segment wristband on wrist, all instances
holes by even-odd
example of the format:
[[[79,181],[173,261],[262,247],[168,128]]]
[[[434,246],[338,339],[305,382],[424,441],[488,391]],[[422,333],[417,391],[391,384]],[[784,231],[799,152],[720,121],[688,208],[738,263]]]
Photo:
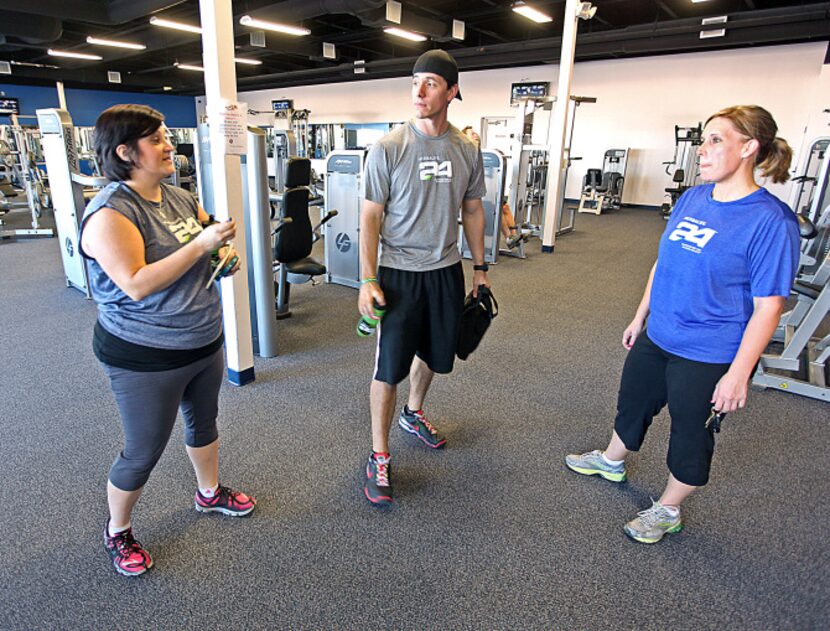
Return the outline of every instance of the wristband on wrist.
[[[489,270],[489,266],[486,262],[482,264],[478,265],[473,265],[473,270],[476,271],[481,271],[486,272]]]
[[[377,282],[377,278],[375,277],[367,277],[369,278],[365,278],[360,281],[362,286],[363,285],[372,282]]]

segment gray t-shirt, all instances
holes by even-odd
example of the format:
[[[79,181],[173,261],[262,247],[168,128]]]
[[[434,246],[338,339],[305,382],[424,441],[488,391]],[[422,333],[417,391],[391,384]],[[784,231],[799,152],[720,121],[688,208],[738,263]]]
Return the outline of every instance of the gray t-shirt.
[[[217,287],[204,288],[211,274],[209,257],[205,256],[198,261],[173,284],[138,301],[133,300],[110,279],[95,259],[87,257],[91,292],[98,307],[100,324],[110,333],[128,342],[154,348],[186,350],[200,348],[215,341],[222,332],[222,317],[220,296]],[[123,182],[114,182],[103,188],[86,207],[81,226],[82,232],[88,218],[103,207],[111,208],[124,216],[139,229],[145,244],[145,260],[149,264],[164,258],[176,251],[202,231],[198,216],[198,206],[190,194],[179,188],[162,184],[162,203],[158,205],[144,199]]]
[[[386,206],[380,233],[380,265],[408,271],[428,271],[452,265],[461,260],[458,248],[458,214],[463,200],[480,199],[486,193],[481,153],[477,145],[452,125],[440,136],[426,136],[410,122],[385,135],[368,153],[365,170],[365,199]]]

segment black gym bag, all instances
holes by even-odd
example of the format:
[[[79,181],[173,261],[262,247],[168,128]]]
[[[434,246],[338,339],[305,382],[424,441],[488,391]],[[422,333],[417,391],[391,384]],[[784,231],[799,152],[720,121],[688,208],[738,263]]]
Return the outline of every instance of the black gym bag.
[[[466,360],[469,356],[478,346],[493,319],[498,315],[498,304],[492,292],[485,285],[479,285],[478,290],[478,297],[474,298],[471,291],[466,297],[460,321],[458,341],[456,354],[459,359]]]

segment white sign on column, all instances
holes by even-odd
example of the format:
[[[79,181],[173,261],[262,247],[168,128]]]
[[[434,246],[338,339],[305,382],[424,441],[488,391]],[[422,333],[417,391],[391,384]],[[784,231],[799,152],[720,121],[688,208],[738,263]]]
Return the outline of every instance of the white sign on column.
[[[225,155],[245,155],[247,151],[247,103],[243,103],[222,99],[209,117],[209,122],[218,124],[220,133],[224,140],[223,146]]]

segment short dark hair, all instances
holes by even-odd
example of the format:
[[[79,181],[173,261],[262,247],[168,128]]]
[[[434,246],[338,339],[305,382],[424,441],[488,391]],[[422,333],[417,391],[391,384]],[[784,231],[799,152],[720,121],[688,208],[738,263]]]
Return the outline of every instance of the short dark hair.
[[[129,148],[131,154],[136,154],[138,150],[137,144],[140,139],[157,131],[164,121],[164,116],[156,110],[148,106],[136,104],[122,104],[110,107],[100,114],[96,121],[93,139],[93,144],[103,175],[111,181],[122,181],[130,179],[132,170],[138,166],[132,158],[128,161],[121,159],[116,152],[117,147],[123,144]]]

